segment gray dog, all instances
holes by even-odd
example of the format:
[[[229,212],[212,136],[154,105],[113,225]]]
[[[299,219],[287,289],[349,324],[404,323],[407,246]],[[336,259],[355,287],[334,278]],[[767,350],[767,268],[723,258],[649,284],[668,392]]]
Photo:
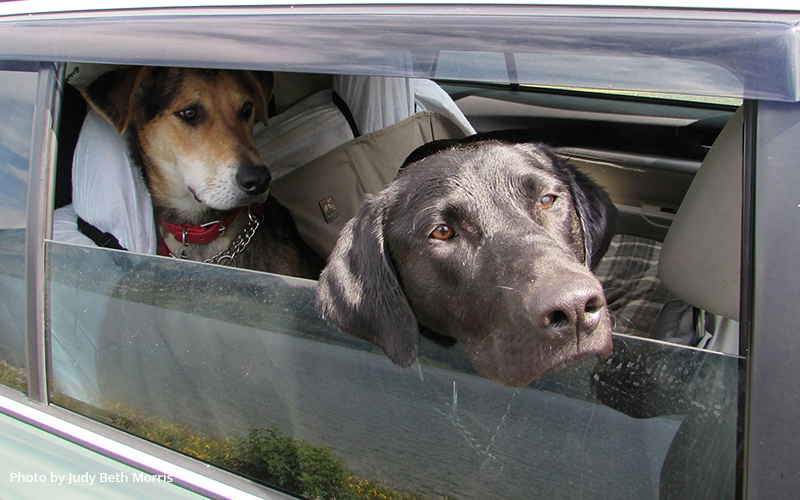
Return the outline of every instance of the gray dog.
[[[347,224],[320,278],[316,301],[323,315],[346,332],[380,346],[394,363],[406,367],[416,359],[421,334],[447,346],[461,341],[474,364],[482,373],[508,386],[524,386],[543,373],[566,367],[593,356],[607,357],[612,351],[611,322],[601,285],[591,272],[607,249],[615,228],[616,210],[606,192],[586,176],[567,165],[543,146],[486,141],[449,147],[408,165],[386,189],[364,201],[356,216]]]

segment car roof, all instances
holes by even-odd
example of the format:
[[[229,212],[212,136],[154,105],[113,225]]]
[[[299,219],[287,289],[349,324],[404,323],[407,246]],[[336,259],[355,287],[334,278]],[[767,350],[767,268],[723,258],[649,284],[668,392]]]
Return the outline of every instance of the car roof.
[[[0,2],[0,15],[79,12],[184,7],[281,6],[348,5],[400,5],[431,4],[430,0],[340,0],[336,1],[318,0],[238,0],[234,2],[226,2],[218,0],[119,0],[99,8],[95,0],[76,0],[69,2],[58,0],[16,0]],[[785,0],[676,0],[437,0],[435,4],[446,5],[511,5],[624,7],[702,9],[764,11],[800,11],[800,4]]]

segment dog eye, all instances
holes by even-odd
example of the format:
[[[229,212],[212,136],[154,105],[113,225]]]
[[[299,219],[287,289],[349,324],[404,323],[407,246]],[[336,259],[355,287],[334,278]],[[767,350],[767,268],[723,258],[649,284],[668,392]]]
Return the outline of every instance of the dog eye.
[[[430,237],[440,240],[446,240],[452,238],[456,236],[456,232],[449,226],[443,224],[438,226],[430,233]]]
[[[546,210],[547,209],[551,208],[555,202],[557,198],[558,197],[552,194],[545,194],[540,200],[541,208]]]
[[[179,117],[188,122],[196,120],[200,116],[198,111],[195,107],[191,107],[185,109],[178,112],[177,113]]]
[[[241,110],[241,118],[244,120],[248,120],[251,118],[253,111],[254,107],[253,103],[249,102],[246,102],[243,106]]]

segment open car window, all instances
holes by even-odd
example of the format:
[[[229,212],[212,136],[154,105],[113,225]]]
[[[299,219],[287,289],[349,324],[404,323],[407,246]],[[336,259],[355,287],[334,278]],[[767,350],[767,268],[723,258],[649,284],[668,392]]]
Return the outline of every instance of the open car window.
[[[617,237],[600,269],[615,321],[614,355],[542,377],[524,388],[508,388],[479,374],[461,347],[445,348],[424,340],[417,362],[406,370],[393,365],[379,348],[343,333],[323,320],[314,306],[315,281],[129,252],[91,247],[87,241],[49,241],[47,247],[50,263],[48,290],[54,403],[266,485],[312,498],[369,498],[375,494],[429,498],[513,498],[533,491],[546,496],[608,495],[612,490],[627,498],[656,497],[664,491],[688,495],[710,485],[725,499],[734,489],[739,356],[721,353],[653,340],[664,306],[677,299],[657,280],[658,249],[675,211],[644,215],[632,211],[627,235]],[[672,195],[669,207],[677,209],[704,152],[702,144],[686,143],[684,159],[665,155],[670,145],[657,146],[645,153],[608,139],[622,159],[601,158],[594,144],[570,143],[569,125],[587,128],[587,120],[566,120],[563,136],[547,126],[549,117],[519,114],[507,122],[532,141],[562,141],[563,154],[603,180],[617,203],[641,209],[640,200]],[[280,175],[273,189],[292,208],[293,194],[280,178],[291,179],[320,160],[313,158]],[[683,160],[690,168],[643,168],[643,158],[660,157],[664,163]],[[293,121],[278,114],[267,128],[280,142],[282,126]],[[656,118],[650,127],[655,131],[692,125],[697,119],[666,126]],[[640,188],[624,190],[632,174],[646,179]],[[663,231],[637,231],[641,220],[662,227]],[[696,111],[729,117],[729,108]],[[296,81],[304,75],[278,74],[278,80]],[[460,104],[464,98],[458,91],[442,82]],[[701,457],[710,465],[697,469],[689,466]],[[693,316],[693,308],[683,304],[680,314]],[[621,123],[617,136],[624,137],[629,126]],[[646,308],[629,307],[645,298]],[[465,105],[467,121],[475,117]],[[300,226],[305,215],[295,213]]]
[[[25,281],[24,277],[26,217],[33,122],[38,74],[34,71],[20,71],[0,69],[0,107],[5,118],[0,126],[0,189],[0,243],[2,247],[0,269],[0,293],[2,297],[0,304],[0,329],[2,336],[0,343],[0,370],[2,374],[2,383],[22,391],[27,391],[27,379],[24,372],[26,366],[24,302]]]

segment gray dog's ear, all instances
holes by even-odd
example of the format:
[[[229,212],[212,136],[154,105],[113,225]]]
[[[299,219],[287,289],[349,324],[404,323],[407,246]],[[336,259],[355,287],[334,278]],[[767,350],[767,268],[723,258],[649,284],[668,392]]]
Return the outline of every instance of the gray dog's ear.
[[[607,192],[603,189],[588,176],[566,163],[561,163],[562,172],[568,182],[581,223],[584,238],[585,254],[585,260],[590,269],[595,269],[605,254],[615,233],[618,211]]]
[[[343,230],[325,268],[321,274],[316,294],[317,306],[323,316],[345,332],[368,341],[380,347],[395,364],[406,367],[413,363],[419,350],[420,336],[417,320],[408,302],[385,247],[384,232],[386,205],[385,196],[379,195],[365,199],[354,218],[350,220]]]
[[[580,220],[584,246],[584,260],[589,269],[594,269],[605,254],[615,233],[618,212],[607,192],[587,175],[574,167],[557,155],[548,147],[541,144],[528,143],[518,144],[517,148],[528,153],[537,164],[551,165],[554,171],[568,187],[574,203],[576,212]]]

